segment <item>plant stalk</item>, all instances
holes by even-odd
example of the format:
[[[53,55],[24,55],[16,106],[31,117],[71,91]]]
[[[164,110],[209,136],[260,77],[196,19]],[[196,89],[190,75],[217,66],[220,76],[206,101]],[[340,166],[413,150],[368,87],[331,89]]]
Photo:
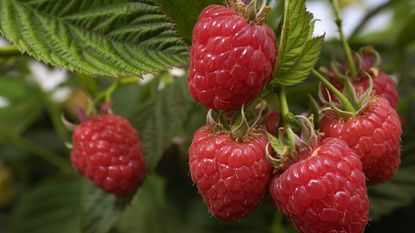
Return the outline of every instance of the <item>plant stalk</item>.
[[[291,125],[286,121],[286,119],[287,115],[290,113],[289,110],[286,95],[286,91],[284,86],[281,86],[280,93],[280,98],[281,112],[282,118],[284,122],[284,127],[285,127],[289,142],[291,148],[294,153],[295,151],[295,142],[293,133]]]
[[[325,78],[317,71],[314,68],[312,71],[313,75],[315,75],[330,91],[334,93],[336,97],[337,97],[344,107],[346,111],[351,112],[356,112],[356,109],[355,108],[349,100],[334,86]]]
[[[355,63],[353,59],[352,53],[350,47],[344,34],[342,20],[340,14],[340,9],[339,5],[338,0],[331,0],[335,16],[335,22],[338,28],[339,32],[340,39],[343,45],[344,50],[346,58],[348,62],[352,77],[354,78],[357,74],[357,68]]]

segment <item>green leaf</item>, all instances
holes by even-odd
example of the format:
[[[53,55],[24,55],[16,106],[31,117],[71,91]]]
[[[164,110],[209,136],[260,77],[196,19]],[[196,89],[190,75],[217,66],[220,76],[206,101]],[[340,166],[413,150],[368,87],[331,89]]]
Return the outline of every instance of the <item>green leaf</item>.
[[[279,48],[275,77],[272,82],[273,85],[294,85],[303,81],[308,75],[318,60],[324,36],[312,38],[314,24],[313,15],[306,10],[305,0],[284,0],[284,16]]]
[[[138,129],[143,146],[144,153],[146,158],[147,168],[150,172],[155,168],[158,162],[161,158],[164,152],[172,142],[173,137],[177,135],[182,129],[183,124],[186,118],[187,109],[195,104],[189,96],[187,92],[185,80],[183,77],[173,83],[167,85],[164,89],[160,91],[147,101],[140,105],[132,116],[130,116],[130,120],[134,126]]]
[[[80,201],[81,197],[80,193],[80,182],[79,178],[54,178],[53,180],[47,181],[41,184],[31,192],[27,193],[18,204],[13,215],[12,226],[11,233],[80,233],[81,215],[81,210]]]
[[[89,181],[85,180],[82,201],[83,214],[82,217],[82,233],[104,233],[108,232],[111,228],[117,221],[122,211],[124,206],[120,203],[114,195],[105,192],[93,184]]]
[[[42,96],[38,89],[28,87],[22,80],[12,79],[7,79],[0,76],[0,97],[4,98],[7,102],[6,106],[0,108],[0,141],[4,140],[7,137],[18,134],[25,130],[39,115],[41,111]]]
[[[142,186],[134,197],[130,205],[121,216],[118,226],[118,232],[122,233],[139,232],[164,233],[167,232],[183,232],[183,229],[180,227],[179,222],[170,205],[165,198],[165,193],[166,193],[164,180],[156,176],[147,176],[147,177]]]
[[[156,4],[147,0],[92,0],[88,1],[76,0],[1,0],[0,5],[0,30],[4,36],[21,50],[38,59],[55,66],[91,75],[100,75],[117,77],[122,76],[134,76],[144,72],[153,73],[167,69],[172,66],[178,66],[187,63],[188,49],[176,34],[173,23],[169,21]]]
[[[209,5],[216,4],[221,5],[225,1],[221,0],[162,0],[154,0],[159,3],[163,11],[167,13],[169,17],[171,17],[176,23],[176,27],[179,34],[183,36],[187,43],[191,42],[193,28],[201,11]]]

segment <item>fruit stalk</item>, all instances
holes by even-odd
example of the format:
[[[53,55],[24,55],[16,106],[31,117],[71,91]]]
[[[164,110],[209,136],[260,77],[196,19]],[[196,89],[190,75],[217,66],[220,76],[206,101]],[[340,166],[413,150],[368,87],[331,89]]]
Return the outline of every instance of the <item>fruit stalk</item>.
[[[351,50],[343,31],[342,18],[341,20],[338,0],[331,0],[335,16],[335,22],[338,28],[339,32],[340,39],[343,45],[345,55],[349,64],[350,69],[352,77],[355,77],[357,74],[357,70],[355,62],[354,62]]]
[[[346,111],[354,113],[356,112],[356,110],[355,108],[345,96],[334,86],[325,78],[317,71],[314,68],[312,71],[313,75],[315,75],[330,91],[334,93],[336,97],[337,97],[344,107]]]
[[[291,126],[289,122],[287,122],[287,116],[288,116],[290,112],[288,107],[286,95],[286,91],[284,86],[281,86],[280,93],[281,113],[284,124],[284,126],[286,130],[290,146],[290,147],[292,150],[292,152],[295,152],[295,142],[293,132]]]

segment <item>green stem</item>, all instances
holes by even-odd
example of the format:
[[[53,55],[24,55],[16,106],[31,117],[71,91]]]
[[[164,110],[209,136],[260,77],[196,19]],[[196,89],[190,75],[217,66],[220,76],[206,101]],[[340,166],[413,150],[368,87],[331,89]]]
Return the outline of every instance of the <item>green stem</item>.
[[[69,174],[73,172],[73,170],[70,164],[67,160],[45,148],[36,144],[29,140],[18,136],[12,138],[11,141],[12,144],[24,150],[29,152],[34,155],[46,161],[60,169],[63,172]]]
[[[134,83],[138,83],[138,79],[135,77],[131,77],[133,78],[123,78],[115,81],[105,90],[99,93],[94,99],[93,103],[96,104],[102,99],[104,99],[105,102],[107,102],[111,101],[111,98],[114,91],[121,85],[131,84]]]
[[[313,75],[315,75],[331,92],[335,94],[335,95],[339,100],[342,104],[346,111],[351,112],[356,112],[356,109],[355,108],[345,96],[334,86],[325,78],[317,71],[314,68],[312,71]]]
[[[281,112],[282,117],[287,134],[290,146],[293,152],[295,152],[295,142],[293,133],[291,125],[287,122],[286,118],[290,113],[288,106],[286,95],[286,91],[284,86],[281,86],[280,92],[280,96]]]
[[[356,65],[353,59],[352,53],[349,45],[343,31],[343,27],[341,18],[340,14],[340,10],[338,0],[331,0],[335,16],[335,22],[338,28],[339,32],[340,39],[343,45],[345,55],[349,64],[350,69],[352,77],[354,78],[357,74],[357,70]]]
[[[0,57],[9,57],[21,55],[22,53],[21,51],[17,49],[18,48],[12,45],[6,45],[1,47],[0,48]]]

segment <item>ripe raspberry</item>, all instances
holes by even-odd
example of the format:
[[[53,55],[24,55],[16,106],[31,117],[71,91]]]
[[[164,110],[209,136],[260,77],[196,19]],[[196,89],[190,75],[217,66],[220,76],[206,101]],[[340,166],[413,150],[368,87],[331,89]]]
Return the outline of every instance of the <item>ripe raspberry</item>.
[[[137,131],[130,125],[128,121],[120,116],[114,115],[98,115],[86,120],[76,127],[73,136],[73,146],[71,156],[71,160],[73,165],[79,172],[87,177],[98,186],[108,192],[118,195],[122,195],[134,191],[139,185],[144,175],[145,165],[141,144]]]
[[[349,148],[346,143],[339,139],[335,138],[324,138],[309,156],[298,162],[292,165],[280,175],[276,175],[270,183],[270,192],[275,204],[294,224],[300,232],[305,233],[339,232],[358,233],[362,233],[368,221],[369,203],[366,189],[365,178],[362,170],[362,165],[354,151]]]
[[[240,219],[246,215],[259,204],[264,193],[271,174],[271,167],[267,162],[265,150],[268,141],[264,133],[252,133],[245,141],[237,142],[228,134],[215,134],[210,127],[206,125],[196,131],[189,152],[190,161],[189,159],[190,173],[192,178],[209,209],[212,214],[226,221],[231,221]]]
[[[396,109],[399,100],[399,96],[396,85],[393,79],[388,75],[379,67],[375,67],[371,54],[362,54],[361,58],[363,62],[361,63],[359,68],[359,72],[357,76],[352,82],[352,84],[355,89],[358,96],[361,96],[369,87],[370,81],[367,75],[368,73],[371,77],[373,82],[373,89],[374,93],[378,95],[387,99],[392,107]],[[330,82],[340,90],[343,90],[343,85],[336,76],[333,72],[329,72],[331,77],[330,78]],[[343,68],[343,69],[347,70],[348,64],[346,63]],[[331,95],[332,99],[335,99],[334,95]]]
[[[399,95],[397,91],[396,85],[392,78],[383,72],[384,71],[380,71],[376,74],[371,71],[371,75],[373,83],[373,89],[374,93],[388,100],[389,104],[396,110],[399,99]],[[367,74],[361,74],[357,78],[353,80],[352,84],[355,89],[358,96],[362,95],[369,87],[370,81],[366,75]],[[335,79],[331,78],[331,83],[333,83],[339,90],[343,90],[343,85]]]
[[[188,83],[188,88],[194,99],[210,109],[235,110],[240,109],[242,105],[251,101],[257,97],[261,92],[266,83],[271,80],[274,68],[276,53],[276,38],[271,28],[266,25],[258,25],[254,23],[250,23],[247,19],[239,15],[233,10],[224,6],[212,5],[203,10],[198,19],[193,31],[193,38],[190,59],[190,63]]]
[[[331,112],[323,116],[320,122],[320,130],[328,137],[336,137],[342,139],[360,156],[363,166],[363,170],[367,178],[369,183],[375,184],[385,182],[393,176],[399,167],[400,161],[400,140],[402,131],[399,117],[394,109],[391,107],[386,99],[381,97],[373,97],[366,108],[359,115],[346,119],[341,119],[335,114]]]
[[[265,125],[267,130],[270,134],[275,135],[277,131],[280,120],[279,115],[276,111],[273,111],[266,115],[265,121]]]

